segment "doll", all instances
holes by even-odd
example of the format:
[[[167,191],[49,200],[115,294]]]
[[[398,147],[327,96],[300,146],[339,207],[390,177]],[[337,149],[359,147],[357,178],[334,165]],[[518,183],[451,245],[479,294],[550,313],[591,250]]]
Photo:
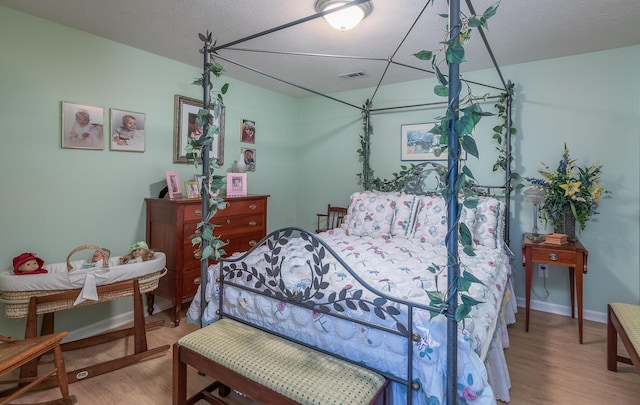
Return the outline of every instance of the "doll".
[[[149,248],[146,242],[142,241],[133,244],[129,247],[130,251],[128,254],[120,258],[120,264],[126,264],[133,261],[148,261],[152,259],[154,255],[154,251]]]
[[[91,258],[82,265],[82,269],[85,269],[97,267],[105,267],[104,265],[106,260],[108,265],[109,258],[111,253],[109,249],[104,248],[100,248],[95,250]]]
[[[44,260],[38,257],[32,253],[25,252],[16,257],[13,258],[13,262],[14,272],[16,275],[41,274],[48,273],[48,271],[42,267],[44,264]]]

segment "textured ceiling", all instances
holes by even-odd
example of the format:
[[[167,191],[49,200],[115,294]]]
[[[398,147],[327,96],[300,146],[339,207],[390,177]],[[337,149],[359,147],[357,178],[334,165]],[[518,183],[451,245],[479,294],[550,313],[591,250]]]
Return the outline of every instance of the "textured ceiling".
[[[373,12],[354,30],[342,32],[332,29],[320,18],[237,44],[235,47],[260,51],[253,52],[224,49],[219,51],[219,56],[318,92],[324,93],[377,86],[390,59],[394,62],[384,76],[383,85],[432,76],[414,67],[430,69],[430,63],[418,61],[412,54],[422,49],[437,50],[444,37],[446,20],[437,14],[448,12],[447,1],[439,0],[427,6],[428,0],[373,0]],[[200,67],[203,60],[197,49],[202,46],[196,34],[211,31],[219,46],[314,14],[313,0],[110,0],[106,1],[74,0],[0,0],[0,4],[29,14],[191,65]],[[489,20],[489,28],[486,33],[498,63],[502,66],[640,44],[640,0],[591,0],[571,1],[541,0],[503,0],[496,16]],[[225,68],[227,76],[298,97],[310,93],[220,59]],[[467,62],[460,67],[463,72],[492,67],[491,60],[478,34],[467,47]],[[475,11],[481,14],[495,0],[472,0]],[[342,80],[338,75],[364,71],[364,76]],[[348,56],[355,58],[329,58],[317,54]],[[465,1],[460,7],[466,15],[470,14]],[[315,56],[286,55],[286,53],[309,53]]]

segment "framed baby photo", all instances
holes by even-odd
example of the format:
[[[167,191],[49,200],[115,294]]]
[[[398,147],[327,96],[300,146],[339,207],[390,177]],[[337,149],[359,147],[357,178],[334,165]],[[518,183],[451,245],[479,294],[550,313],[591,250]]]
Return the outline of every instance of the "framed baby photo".
[[[200,190],[198,187],[198,182],[195,180],[188,180],[184,182],[184,183],[187,196],[188,199],[196,199],[200,198]]]
[[[145,114],[136,112],[116,109],[111,108],[110,111],[111,132],[110,137],[110,150],[118,151],[145,152]]]
[[[104,137],[103,133],[104,125],[104,108],[90,105],[74,103],[63,101],[61,103],[62,117],[61,148],[104,150]]]
[[[168,194],[170,199],[177,199],[182,197],[182,189],[180,181],[178,172],[174,171],[166,171],[166,179],[168,190]]]
[[[253,148],[246,148],[242,147],[241,150],[242,155],[244,158],[244,162],[246,166],[246,170],[248,171],[255,172],[256,170],[256,150]]]
[[[250,120],[246,119],[242,119],[241,126],[241,142],[255,144],[256,129],[256,125],[255,121]]]
[[[190,141],[196,141],[202,137],[203,133],[203,126],[198,124],[197,116],[199,112],[203,107],[203,101],[183,96],[177,95],[174,98],[174,163],[189,163],[189,161],[197,160],[200,164],[202,161],[202,150],[198,147],[193,147]],[[212,117],[218,117],[209,121],[210,129],[213,131],[209,157],[219,166],[224,165],[224,123],[225,109],[224,105],[220,105],[209,111]]]
[[[227,173],[227,197],[239,197],[247,195],[247,180],[246,173]]]

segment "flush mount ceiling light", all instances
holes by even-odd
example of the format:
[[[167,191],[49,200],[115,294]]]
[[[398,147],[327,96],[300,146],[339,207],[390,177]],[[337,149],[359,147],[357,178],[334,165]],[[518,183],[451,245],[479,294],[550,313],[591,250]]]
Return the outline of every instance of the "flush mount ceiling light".
[[[372,10],[372,5],[371,1],[366,1],[356,5],[324,15],[325,20],[334,28],[343,31],[350,30],[359,24],[361,20],[370,14]],[[317,12],[326,12],[349,3],[351,1],[335,0],[316,0],[314,7]]]

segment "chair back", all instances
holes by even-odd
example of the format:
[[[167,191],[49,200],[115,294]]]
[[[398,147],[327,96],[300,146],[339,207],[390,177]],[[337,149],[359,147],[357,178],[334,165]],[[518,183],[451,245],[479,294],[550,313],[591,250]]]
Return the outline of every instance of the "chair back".
[[[328,203],[327,214],[317,214],[317,219],[318,221],[317,226],[316,233],[340,227],[345,216],[347,212],[347,208],[343,207],[332,206]]]

